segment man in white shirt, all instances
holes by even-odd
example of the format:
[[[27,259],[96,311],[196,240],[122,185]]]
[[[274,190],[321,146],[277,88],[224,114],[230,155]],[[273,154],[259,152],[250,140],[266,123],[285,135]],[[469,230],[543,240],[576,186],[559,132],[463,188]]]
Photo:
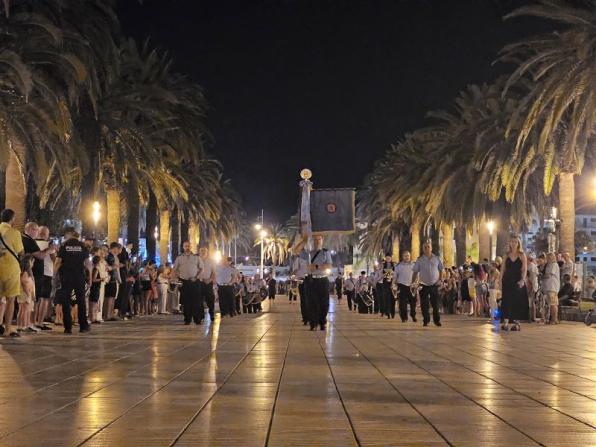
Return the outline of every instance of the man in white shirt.
[[[405,251],[402,256],[402,261],[395,267],[394,279],[397,284],[399,292],[399,311],[402,322],[407,322],[408,318],[408,303],[410,306],[410,315],[413,322],[417,322],[416,315],[416,298],[412,291],[413,264],[411,261],[411,256],[409,251]]]
[[[229,315],[231,317],[235,316],[234,303],[234,285],[237,280],[237,271],[232,265],[232,257],[228,257],[223,259],[221,264],[216,267],[216,280],[218,287],[218,292],[221,316]]]
[[[423,316],[423,326],[428,326],[430,319],[429,307],[432,305],[433,312],[433,321],[436,326],[442,326],[440,320],[438,287],[443,269],[443,264],[439,257],[432,253],[432,242],[428,239],[423,245],[423,253],[417,260],[413,268],[415,283],[419,279],[422,287],[420,292],[421,308]]]
[[[41,250],[44,251],[43,261],[43,274],[40,279],[39,284],[36,281],[36,293],[39,299],[37,305],[35,317],[35,323],[37,327],[43,330],[51,329],[44,324],[44,320],[47,315],[50,308],[52,285],[52,280],[54,273],[53,267],[55,258],[56,247],[49,243],[49,229],[46,225],[39,228],[37,243]],[[52,250],[45,250],[52,247]]]
[[[349,310],[351,311],[356,308],[355,293],[355,289],[356,285],[353,277],[353,273],[351,271],[344,283],[344,287],[346,294]]]
[[[199,275],[200,284],[203,297],[204,297],[204,301],[207,305],[212,323],[214,320],[215,294],[214,295],[215,275],[215,264],[213,260],[209,258],[209,251],[208,247],[203,246],[199,248],[199,254],[202,261],[202,269]],[[201,310],[201,314],[204,318],[204,307]]]
[[[173,269],[182,284],[180,291],[180,301],[183,306],[184,320],[184,325],[189,325],[193,320],[197,326],[202,323],[203,300],[198,279],[203,266],[201,258],[190,251],[190,242],[186,241],[183,244],[183,253],[176,258]]]
[[[528,255],[527,276],[528,290],[528,294],[530,317],[530,321],[535,322],[536,320],[536,304],[535,299],[538,289],[538,279],[539,273],[534,254]]]

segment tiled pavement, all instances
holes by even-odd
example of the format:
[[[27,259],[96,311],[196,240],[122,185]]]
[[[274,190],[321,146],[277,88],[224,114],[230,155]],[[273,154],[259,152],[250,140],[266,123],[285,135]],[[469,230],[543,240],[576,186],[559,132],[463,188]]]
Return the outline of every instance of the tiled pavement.
[[[298,305],[279,297],[273,305],[266,304],[263,315],[244,315],[202,327],[182,326],[179,317],[168,316],[94,326],[92,334],[65,336],[56,331],[15,340],[0,340],[0,446],[166,446],[170,445],[217,446],[335,446],[370,445],[432,446],[445,445],[468,446],[596,446],[596,329],[575,322],[552,326],[525,325],[520,333],[499,333],[493,324],[460,316],[445,316],[442,329],[348,313],[345,301],[333,307],[327,331],[309,332],[300,322]]]

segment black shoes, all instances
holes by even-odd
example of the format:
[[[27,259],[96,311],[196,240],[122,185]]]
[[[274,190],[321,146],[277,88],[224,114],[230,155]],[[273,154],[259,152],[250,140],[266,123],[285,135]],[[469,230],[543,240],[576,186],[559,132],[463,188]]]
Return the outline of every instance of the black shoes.
[[[313,331],[316,329],[316,325],[311,323],[310,326],[310,330]]]
[[[72,330],[69,330],[65,329],[64,332],[64,334],[72,334]]]
[[[326,330],[326,326],[325,325],[321,325],[320,328],[321,331],[325,331]]]
[[[443,324],[439,321],[437,322],[434,323],[434,324],[439,327],[443,326],[441,325]]]
[[[86,327],[88,328],[80,329],[79,333],[86,333],[90,332],[90,328]]]
[[[424,322],[423,325],[425,327],[427,327],[429,324],[429,322]]]
[[[417,322],[417,319],[414,317],[412,317],[412,321],[415,322]]]

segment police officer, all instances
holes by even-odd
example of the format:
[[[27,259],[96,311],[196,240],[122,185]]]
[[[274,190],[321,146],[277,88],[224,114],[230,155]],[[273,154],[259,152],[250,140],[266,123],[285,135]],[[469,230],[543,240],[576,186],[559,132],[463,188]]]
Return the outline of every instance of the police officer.
[[[408,318],[408,303],[410,306],[410,315],[413,322],[416,322],[416,298],[412,291],[413,264],[411,261],[411,256],[409,251],[405,251],[402,256],[402,260],[395,268],[395,282],[397,283],[399,294],[399,311],[402,322],[407,322]]]
[[[202,266],[202,261],[199,256],[192,253],[190,249],[190,242],[186,241],[183,244],[183,253],[176,258],[174,266],[174,270],[182,283],[180,295],[180,300],[183,306],[184,318],[184,324],[189,326],[192,320],[198,325],[202,323],[203,311],[203,301],[198,279]]]
[[[416,261],[413,268],[414,284],[419,279],[421,286],[420,299],[423,318],[423,326],[428,326],[430,319],[429,308],[431,304],[433,308],[433,321],[436,326],[441,326],[439,308],[439,302],[438,285],[440,281],[442,272],[444,268],[440,258],[432,253],[432,242],[428,239],[423,245],[423,253]]]
[[[330,252],[323,247],[323,235],[313,235],[313,244],[314,248],[310,253],[310,258],[309,271],[310,281],[308,282],[309,288],[307,292],[307,304],[308,320],[310,324],[310,329],[314,331],[318,324],[321,330],[326,330],[326,320],[329,307],[329,282],[327,270],[332,268],[332,260]]]
[[[382,315],[386,315],[388,319],[391,318],[395,318],[395,302],[392,291],[394,271],[394,264],[391,255],[387,254],[381,266],[381,278],[379,282],[380,286]]]
[[[309,272],[308,254],[306,250],[300,250],[299,254],[295,258],[293,264],[293,271],[299,284],[298,286],[300,298],[300,307],[303,324],[306,325],[309,323],[307,307],[307,303],[305,283],[306,278]]]
[[[78,317],[80,333],[85,333],[90,331],[86,313],[85,289],[86,275],[85,262],[89,256],[89,252],[85,244],[78,239],[78,235],[71,226],[65,229],[64,234],[65,241],[59,249],[56,257],[54,269],[60,276],[61,287],[59,291],[63,312],[64,333],[68,334],[72,333],[71,300],[72,291],[74,291],[78,310]]]

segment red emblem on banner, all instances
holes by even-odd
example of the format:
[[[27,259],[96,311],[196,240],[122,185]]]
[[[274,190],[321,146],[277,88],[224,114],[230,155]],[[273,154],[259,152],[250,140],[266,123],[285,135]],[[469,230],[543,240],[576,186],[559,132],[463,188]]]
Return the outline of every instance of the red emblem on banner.
[[[329,203],[326,205],[326,209],[328,213],[335,213],[337,209],[336,204],[334,203]]]

